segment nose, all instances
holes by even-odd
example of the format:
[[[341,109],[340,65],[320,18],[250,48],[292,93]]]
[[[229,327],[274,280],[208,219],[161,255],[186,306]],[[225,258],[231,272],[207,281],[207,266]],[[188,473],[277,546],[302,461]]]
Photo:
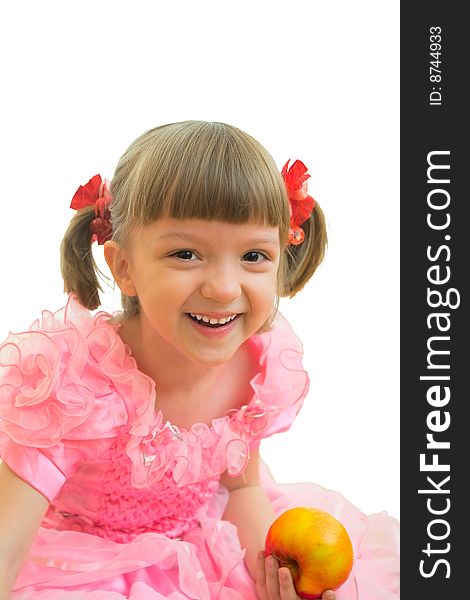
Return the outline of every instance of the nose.
[[[236,269],[226,264],[220,264],[206,272],[204,281],[201,287],[201,293],[204,298],[212,299],[220,303],[228,303],[240,297],[242,293],[241,281]]]

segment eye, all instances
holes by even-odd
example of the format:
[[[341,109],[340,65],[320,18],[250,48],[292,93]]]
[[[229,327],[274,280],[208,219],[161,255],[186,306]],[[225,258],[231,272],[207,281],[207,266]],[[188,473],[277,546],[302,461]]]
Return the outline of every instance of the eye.
[[[193,257],[197,258],[196,254],[192,251],[188,250],[182,250],[175,252],[169,256],[173,256],[187,262],[188,262],[195,259],[191,258]]]
[[[264,262],[265,260],[269,260],[269,258],[263,253],[256,251],[251,251],[247,253],[246,253],[243,258],[248,262],[257,263]]]

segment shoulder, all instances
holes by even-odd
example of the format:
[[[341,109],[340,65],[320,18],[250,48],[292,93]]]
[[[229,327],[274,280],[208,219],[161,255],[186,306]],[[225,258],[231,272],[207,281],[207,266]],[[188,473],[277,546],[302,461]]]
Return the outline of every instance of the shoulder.
[[[15,442],[34,447],[49,447],[83,424],[90,416],[106,409],[100,399],[112,391],[111,383],[99,367],[96,357],[105,355],[113,341],[111,327],[100,327],[107,313],[102,313],[94,316],[85,308],[79,304],[74,295],[70,293],[66,305],[54,313],[47,310],[43,311],[41,319],[35,320],[26,331],[18,333],[10,332],[7,338],[0,346],[0,430]],[[125,415],[121,410],[121,421]]]
[[[257,365],[256,373],[251,380],[252,396],[250,402],[239,409],[232,417],[232,424],[239,429],[250,442],[252,449],[264,437],[289,429],[301,407],[309,388],[309,377],[302,364],[303,350],[302,344],[285,318],[279,312],[269,330],[252,336],[249,341],[252,346],[252,354]]]
[[[253,355],[257,357],[260,369],[259,370],[264,376],[263,380],[269,382],[280,379],[290,383],[292,379],[303,380],[309,379],[303,367],[303,345],[286,318],[278,312],[269,330],[252,336],[250,340]]]

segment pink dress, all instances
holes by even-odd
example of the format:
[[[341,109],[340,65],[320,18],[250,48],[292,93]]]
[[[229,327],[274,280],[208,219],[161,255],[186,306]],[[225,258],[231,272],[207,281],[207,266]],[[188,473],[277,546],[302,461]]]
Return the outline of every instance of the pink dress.
[[[49,508],[13,588],[12,600],[155,600],[159,599],[256,600],[256,590],[245,566],[236,527],[222,518],[229,495],[219,479],[224,470],[235,476],[243,472],[252,449],[257,447],[261,439],[289,428],[301,406],[308,389],[308,377],[302,366],[302,346],[285,319],[278,314],[271,331],[250,337],[260,367],[250,383],[254,393],[248,404],[207,424],[195,423],[188,431],[163,421],[161,411],[155,410],[156,392],[154,381],[138,369],[135,359],[117,332],[120,324],[109,322],[111,315],[101,310],[93,315],[70,293],[66,306],[54,313],[45,310],[26,332],[12,334],[0,347],[0,455],[10,468],[49,500]],[[263,464],[261,474],[262,484],[277,514],[295,506],[311,506],[326,509],[344,524],[353,542],[355,557],[353,573],[337,594],[338,600],[396,600],[398,596],[398,523],[384,512],[367,517],[340,495],[314,484],[276,484]]]

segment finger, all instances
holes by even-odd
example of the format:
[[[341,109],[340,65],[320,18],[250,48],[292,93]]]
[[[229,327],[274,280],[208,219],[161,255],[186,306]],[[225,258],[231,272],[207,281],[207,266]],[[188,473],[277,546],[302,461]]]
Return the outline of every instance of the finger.
[[[278,572],[278,561],[270,554],[266,559],[265,563],[266,565],[266,587],[268,594],[269,600],[282,600],[280,594]]]
[[[292,577],[289,569],[285,567],[281,567],[278,572],[281,600],[297,600],[298,598],[293,583]]]
[[[322,600],[336,600],[336,593],[331,590],[326,590],[322,595]]]
[[[268,600],[267,595],[266,584],[265,561],[265,555],[264,551],[260,551],[257,556],[256,569],[256,587],[258,598],[261,600]]]

